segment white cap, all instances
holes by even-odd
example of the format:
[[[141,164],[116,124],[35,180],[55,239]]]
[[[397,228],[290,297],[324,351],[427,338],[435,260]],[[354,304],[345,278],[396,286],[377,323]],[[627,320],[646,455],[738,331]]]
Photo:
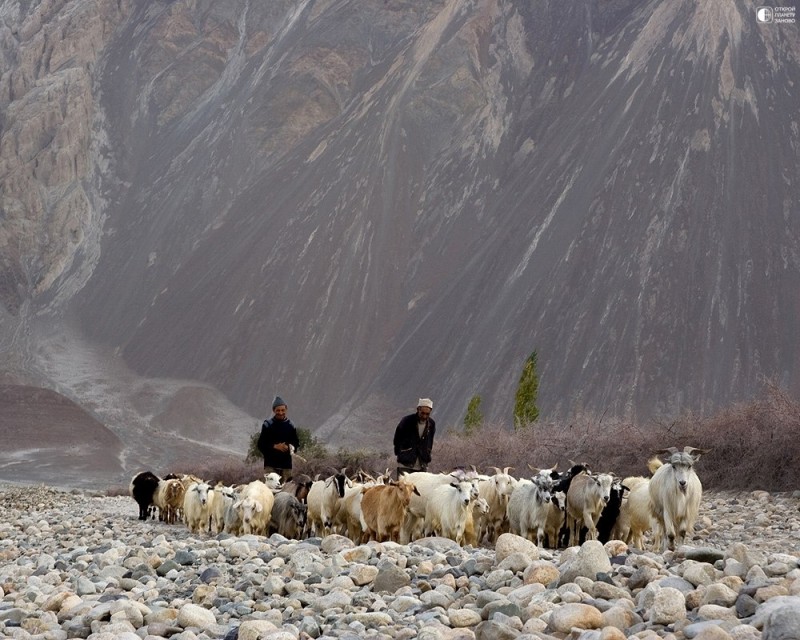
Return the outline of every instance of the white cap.
[[[431,399],[427,398],[420,398],[418,401],[417,407],[424,407],[428,408],[432,410],[433,408],[433,404]]]

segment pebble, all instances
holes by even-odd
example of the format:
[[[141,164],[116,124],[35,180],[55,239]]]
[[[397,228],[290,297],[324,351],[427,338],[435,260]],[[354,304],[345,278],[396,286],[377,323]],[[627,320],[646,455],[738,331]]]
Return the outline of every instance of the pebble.
[[[371,639],[480,640],[573,638],[583,640],[729,640],[786,640],[800,628],[800,494],[705,492],[696,530],[683,547],[663,553],[631,551],[617,541],[604,546],[594,541],[562,551],[545,550],[511,534],[502,535],[494,548],[461,548],[450,540],[428,538],[403,546],[392,543],[356,544],[338,534],[296,542],[276,537],[191,535],[184,526],[137,521],[137,507],[130,497],[105,497],[86,491],[4,485],[0,486],[0,636],[23,639],[209,640],[218,638],[246,640]]]

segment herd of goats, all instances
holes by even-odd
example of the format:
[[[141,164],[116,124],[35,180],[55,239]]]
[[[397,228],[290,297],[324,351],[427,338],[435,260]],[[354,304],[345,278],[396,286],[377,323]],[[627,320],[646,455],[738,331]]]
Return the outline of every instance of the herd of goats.
[[[139,520],[157,517],[168,524],[183,521],[193,533],[279,535],[291,540],[334,533],[349,536],[357,545],[370,540],[406,543],[430,535],[448,537],[462,545],[493,544],[501,533],[508,532],[527,538],[541,547],[558,548],[579,544],[584,540],[621,540],[638,549],[645,549],[645,534],[651,530],[654,550],[673,549],[693,530],[703,490],[693,465],[705,451],[686,446],[682,452],[674,447],[660,452],[647,462],[651,477],[618,478],[610,474],[594,474],[583,464],[575,464],[566,472],[533,469],[530,478],[513,478],[506,469],[493,468],[491,476],[460,470],[447,474],[420,472],[404,474],[395,482],[388,473],[376,478],[362,472],[349,479],[343,469],[316,481],[300,473],[283,485],[277,473],[266,474],[264,479],[233,487],[210,484],[192,475],[159,477],[148,471],[137,474],[130,483],[130,493],[139,506]],[[657,455],[669,456],[663,462]]]

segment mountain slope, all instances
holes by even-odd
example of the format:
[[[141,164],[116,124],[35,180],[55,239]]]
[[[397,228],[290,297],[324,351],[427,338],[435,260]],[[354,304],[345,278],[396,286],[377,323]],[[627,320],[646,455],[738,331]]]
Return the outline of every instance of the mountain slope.
[[[472,394],[481,394],[488,419],[509,421],[517,375],[531,350],[539,352],[540,404],[545,416],[587,411],[644,418],[688,408],[707,409],[752,395],[765,375],[798,390],[796,323],[800,285],[798,124],[800,40],[796,25],[759,25],[751,1],[637,0],[576,3],[475,0],[210,2],[107,3],[95,1],[103,29],[84,26],[86,63],[76,55],[39,72],[36,86],[68,72],[79,77],[87,105],[71,175],[62,175],[53,192],[80,194],[72,227],[54,215],[36,221],[54,240],[19,260],[12,248],[23,233],[4,224],[4,327],[28,326],[26,316],[51,326],[74,321],[90,340],[113,347],[142,376],[194,379],[213,385],[250,414],[262,415],[275,392],[288,399],[295,421],[337,441],[384,442],[398,418],[421,395],[432,396],[442,424],[458,423]],[[7,41],[24,51],[37,9],[6,0],[2,10]],[[26,99],[35,104],[32,87],[21,98],[9,91],[2,135],[12,143]],[[77,3],[51,2],[59,21],[75,14]],[[18,330],[4,329],[3,341],[22,353]],[[24,167],[47,148],[8,160]],[[31,169],[26,190],[46,181]],[[22,366],[36,369],[35,359],[23,352]]]

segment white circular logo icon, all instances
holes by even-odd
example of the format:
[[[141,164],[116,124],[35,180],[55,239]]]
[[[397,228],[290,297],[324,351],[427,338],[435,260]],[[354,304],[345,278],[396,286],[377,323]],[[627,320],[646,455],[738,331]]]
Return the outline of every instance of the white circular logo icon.
[[[772,23],[774,15],[772,7],[764,7],[766,6],[757,8],[756,13],[757,21],[760,23]]]

